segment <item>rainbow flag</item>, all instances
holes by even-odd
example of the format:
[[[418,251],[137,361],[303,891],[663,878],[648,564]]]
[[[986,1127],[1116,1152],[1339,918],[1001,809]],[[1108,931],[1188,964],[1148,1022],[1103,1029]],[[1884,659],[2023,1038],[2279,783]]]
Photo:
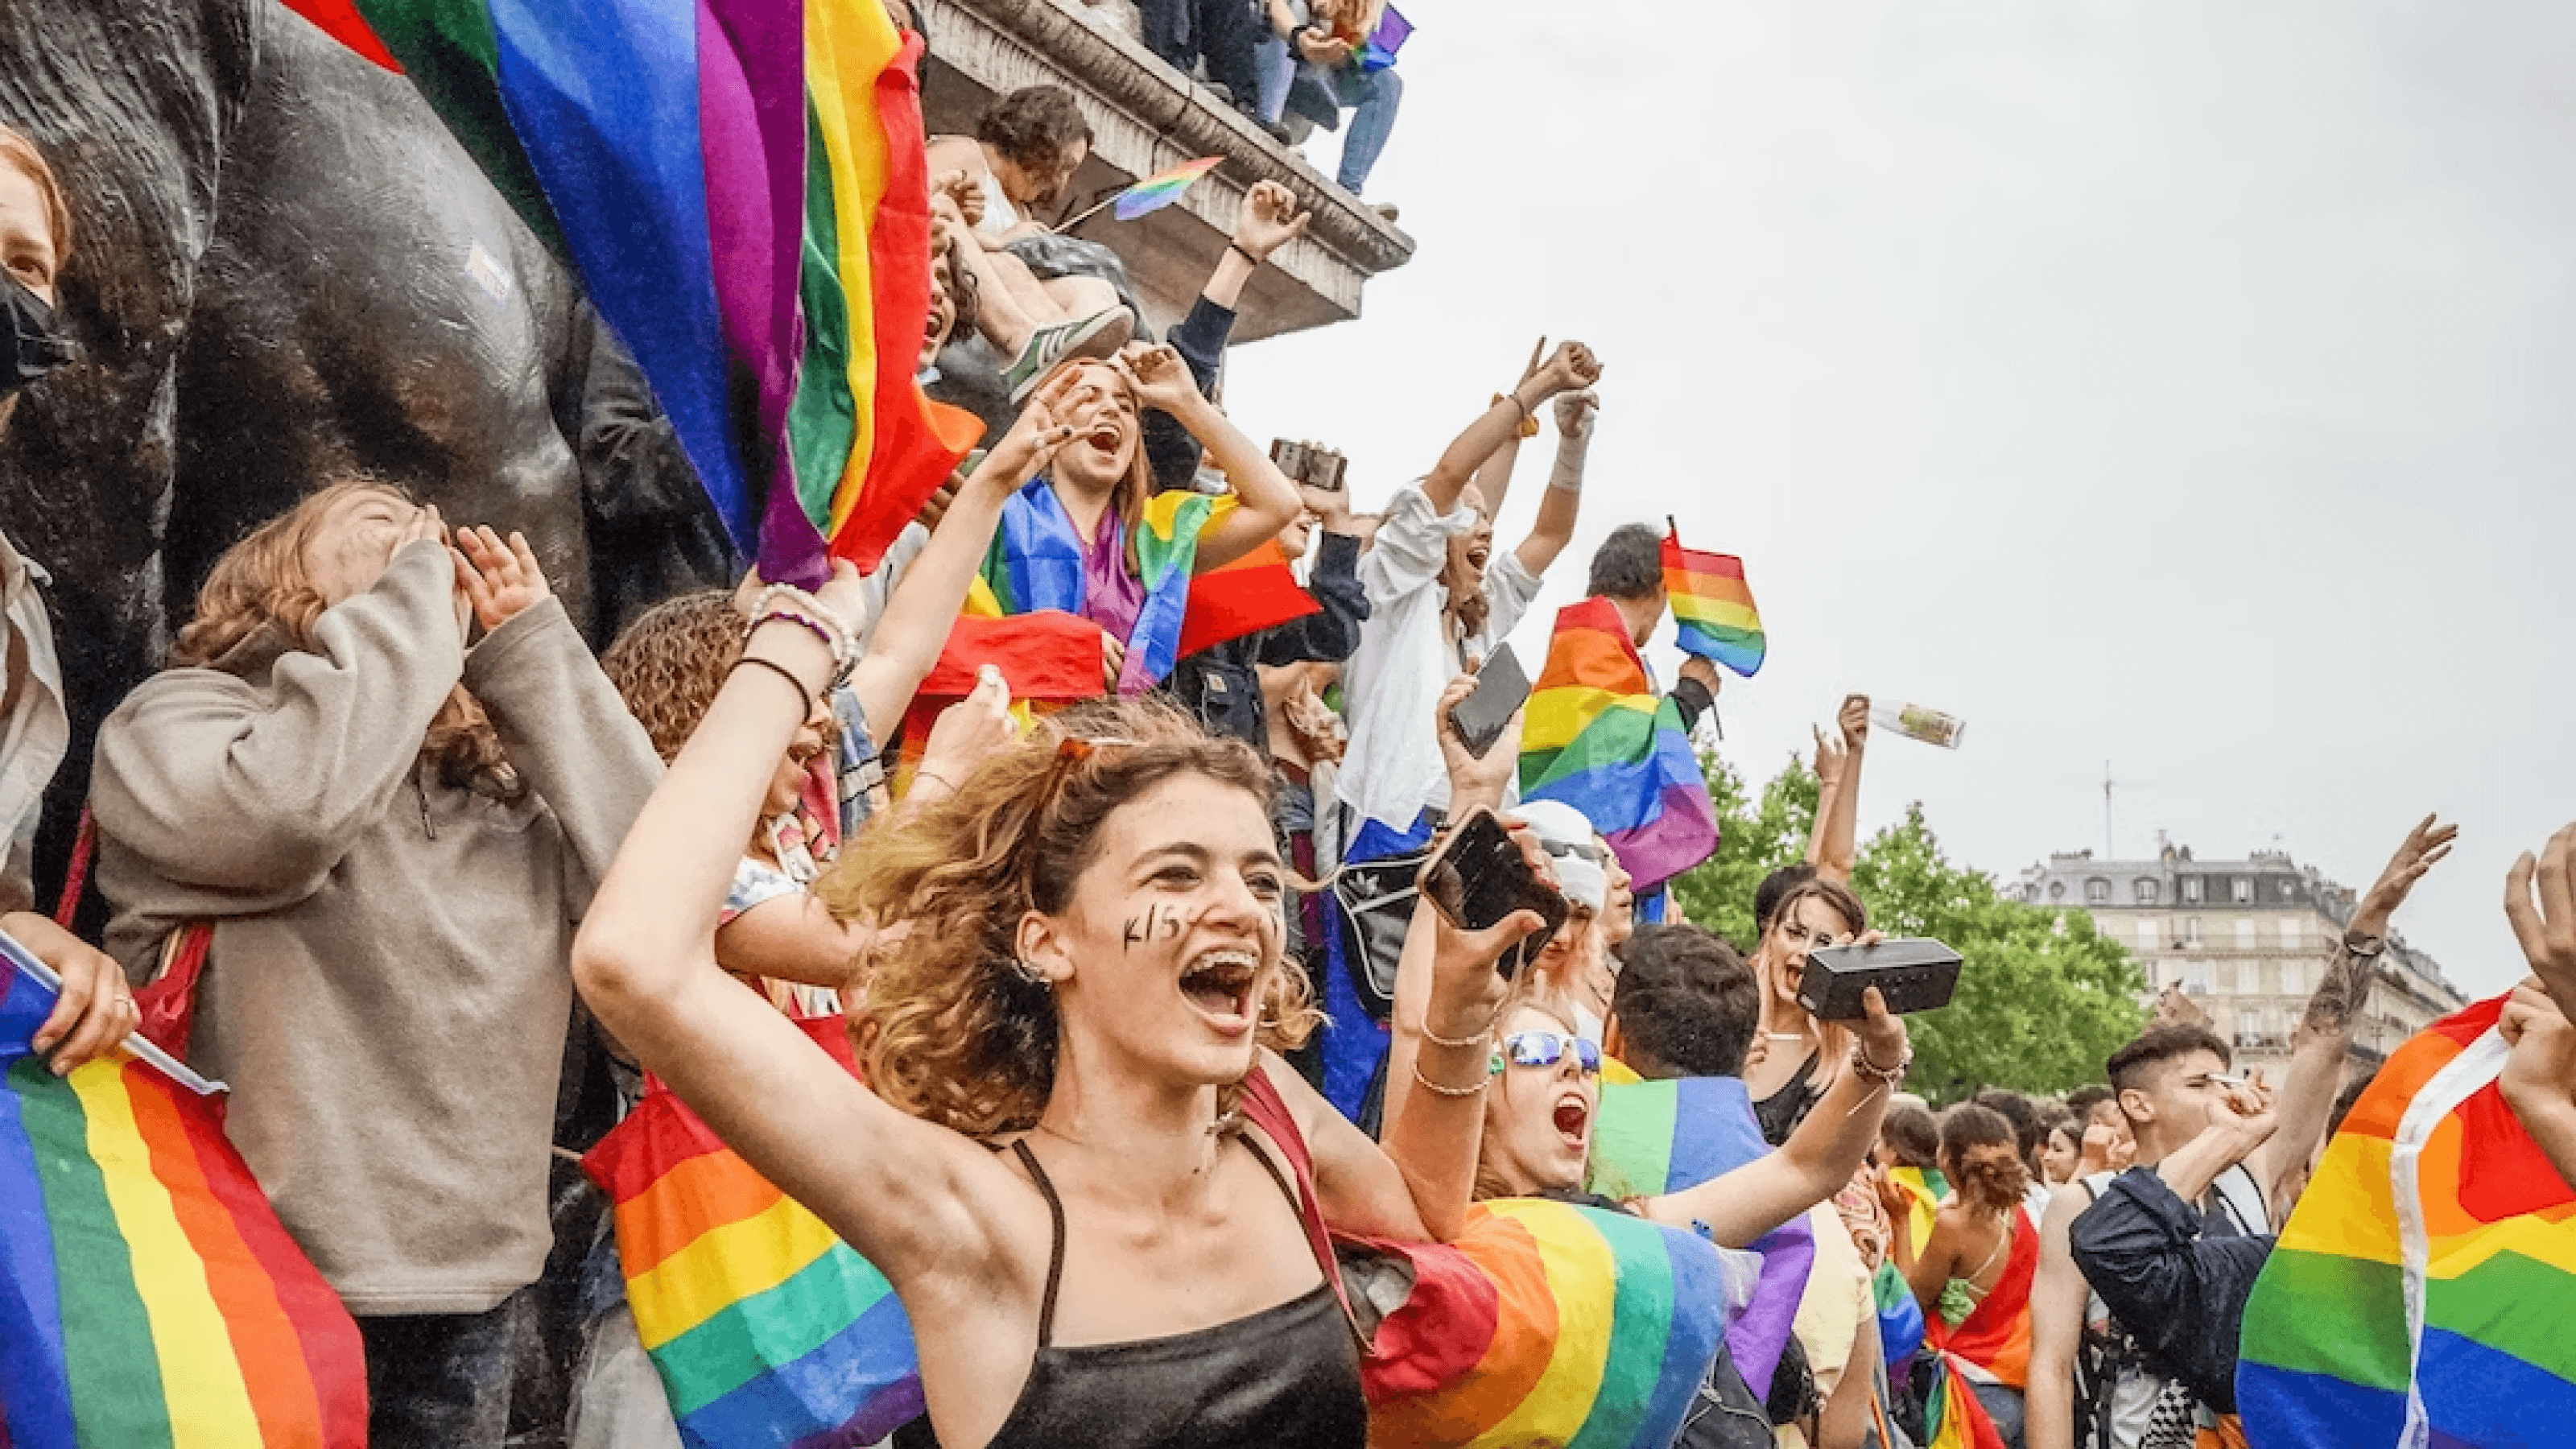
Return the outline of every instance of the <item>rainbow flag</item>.
[[[1611,601],[1596,596],[1561,608],[1545,664],[1526,706],[1519,779],[1523,798],[1560,800],[1580,810],[1608,840],[1642,895],[1708,857],[1717,845],[1717,823],[1701,767],[1675,704],[1656,695],[1622,621]]]
[[[2330,1444],[2340,1449],[2381,1449],[2395,1445],[2498,1446],[2564,1443],[2576,1418],[2576,1343],[2564,1325],[2576,1302],[2576,1198],[2504,1102],[2497,1084],[2508,1050],[2496,1029],[2505,997],[2475,1004],[2429,1027],[2393,1052],[2327,1149],[2255,1286],[2244,1317],[2237,1399],[2247,1437],[2255,1446]]]
[[[801,287],[806,343],[788,432],[802,518],[829,540],[831,553],[873,573],[887,546],[976,442],[984,429],[974,414],[928,401],[914,375],[930,311],[929,255],[933,235],[918,77],[923,41],[897,31],[877,0],[805,0],[805,24],[810,126]]]
[[[916,75],[919,40],[898,36],[879,4],[856,0],[288,0],[291,6],[358,53],[407,75],[522,218],[577,272],[597,309],[634,355],[733,540],[770,578],[811,583],[823,577],[825,547],[868,568],[971,443],[963,417],[925,402],[911,376],[928,317],[929,208]]]
[[[1393,1446],[1667,1446],[1678,1432],[1729,1324],[1753,1293],[1753,1255],[1719,1250],[1694,1235],[1620,1213],[1527,1198],[1477,1204],[1459,1238],[1449,1245],[1406,1245],[1399,1250],[1416,1265],[1412,1295],[1380,1323],[1373,1355],[1363,1361],[1372,1445]]]
[[[1176,202],[1196,183],[1215,169],[1223,158],[1211,156],[1184,162],[1131,184],[1113,201],[1112,212],[1118,221],[1131,221]]]
[[[1714,660],[1745,678],[1756,673],[1765,659],[1767,641],[1739,557],[1685,549],[1674,533],[1662,542],[1662,560],[1666,587],[1678,630],[1677,645],[1687,652]]]
[[[660,1374],[684,1443],[703,1449],[755,1444],[869,1444],[923,1412],[917,1356],[904,1312],[885,1278],[798,1203],[781,1193],[721,1143],[703,1121],[655,1082],[633,1112],[585,1156],[583,1169],[612,1199],[621,1266],[641,1342]],[[845,1019],[836,1015],[802,1020],[799,1025],[855,1075]]]
[[[1138,575],[1144,585],[1144,600],[1128,639],[1119,685],[1121,694],[1141,693],[1166,677],[1177,661],[1200,533],[1236,505],[1232,498],[1176,489],[1153,497],[1134,526]],[[1049,481],[1039,477],[1008,499],[982,571],[980,590],[971,590],[966,612],[1014,615],[1049,609],[1084,615],[1088,592],[1083,548]],[[1101,546],[1116,546],[1104,535]]]
[[[368,1422],[363,1348],[352,1317],[282,1227],[243,1161],[222,1133],[220,1104],[123,1049],[56,1079],[29,1045],[57,998],[50,972],[19,958],[8,942],[0,982],[0,1303],[0,1441],[24,1449],[179,1449],[183,1446],[363,1446]]]
[[[1628,1083],[1604,1081],[1594,1127],[1587,1191],[1618,1199],[1662,1195],[1708,1181],[1771,1151],[1761,1136],[1744,1083],[1738,1078],[1692,1078]],[[1736,1367],[1757,1395],[1767,1395],[1815,1261],[1815,1243],[1809,1219],[1802,1214],[1754,1243],[1763,1263],[1753,1299],[1726,1335]]]
[[[1185,659],[1206,649],[1322,612],[1320,604],[1299,584],[1275,538],[1233,562],[1193,576],[1175,657]]]

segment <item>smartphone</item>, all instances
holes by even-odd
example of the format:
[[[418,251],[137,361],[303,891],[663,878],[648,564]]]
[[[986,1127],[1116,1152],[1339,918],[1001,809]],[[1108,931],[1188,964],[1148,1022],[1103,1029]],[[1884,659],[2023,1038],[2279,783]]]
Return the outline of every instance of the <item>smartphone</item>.
[[[1450,710],[1449,723],[1472,753],[1481,759],[1490,751],[1531,692],[1531,684],[1508,643],[1497,648],[1480,669],[1474,691]]]
[[[1488,807],[1479,805],[1457,822],[1437,852],[1425,864],[1417,880],[1422,893],[1451,924],[1465,930],[1487,930],[1522,908],[1533,910],[1545,920],[1546,928],[1529,936],[1497,962],[1496,971],[1507,979],[1516,975],[1527,955],[1540,949],[1566,921],[1570,910],[1563,896],[1538,877],[1503,824]]]
[[[1869,946],[1841,946],[1812,951],[1799,983],[1798,1001],[1820,1020],[1858,1020],[1865,1014],[1862,999],[1868,988],[1876,985],[1893,1015],[1935,1010],[1951,1001],[1963,960],[1958,952],[1931,938],[1894,938]]]

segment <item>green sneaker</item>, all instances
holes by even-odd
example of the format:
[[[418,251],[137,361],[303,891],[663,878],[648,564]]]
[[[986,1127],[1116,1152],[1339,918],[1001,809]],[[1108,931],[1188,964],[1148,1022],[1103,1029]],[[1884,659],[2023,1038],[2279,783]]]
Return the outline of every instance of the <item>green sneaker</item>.
[[[1124,305],[1115,305],[1087,318],[1038,329],[1001,375],[1015,406],[1064,360],[1075,357],[1103,359],[1114,356],[1133,337],[1136,315]]]

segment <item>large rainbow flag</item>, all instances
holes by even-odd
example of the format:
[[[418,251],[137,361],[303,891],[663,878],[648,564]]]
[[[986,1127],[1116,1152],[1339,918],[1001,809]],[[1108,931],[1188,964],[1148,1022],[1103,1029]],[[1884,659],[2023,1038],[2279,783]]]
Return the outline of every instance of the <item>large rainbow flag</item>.
[[[14,942],[0,948],[0,1143],[0,1442],[22,1449],[184,1449],[188,1446],[363,1446],[367,1433],[364,1353],[353,1319],[281,1225],[221,1126],[220,1104],[123,1049],[56,1079],[29,1045],[57,998],[50,973],[17,956]]]
[[[2508,1050],[2496,1028],[2505,997],[2470,1006],[2420,1032],[2391,1055],[2333,1138],[2258,1280],[2245,1314],[2236,1391],[2245,1432],[2256,1449],[2311,1445],[2379,1449],[2400,1445],[2458,1449],[2567,1443],[2576,1423],[2576,1341],[2565,1325],[2576,1304],[2576,1197],[2504,1102],[2497,1084]]]
[[[923,1404],[909,1322],[885,1278],[801,1205],[788,1198],[721,1143],[703,1121],[656,1082],[634,1111],[585,1156],[584,1169],[612,1199],[621,1266],[641,1342],[660,1375],[684,1441],[698,1449],[724,1449],[747,1444],[873,1444],[921,1413]],[[855,1074],[845,1019],[836,1015],[799,1022],[815,1040]]]
[[[1662,558],[1665,586],[1678,628],[1677,643],[1684,651],[1718,661],[1741,676],[1749,677],[1759,670],[1767,650],[1764,632],[1745,578],[1741,560],[1734,556],[1686,549],[1673,533],[1662,542]]]
[[[930,412],[910,377],[926,324],[929,222],[912,40],[899,41],[881,6],[867,0],[289,0],[291,6],[359,53],[406,74],[520,215],[577,271],[592,302],[635,357],[731,536],[773,579],[817,581],[827,545],[867,566],[955,463],[959,420]]]
[[[1617,1199],[1673,1193],[1715,1178],[1772,1150],[1763,1140],[1743,1081],[1737,1078],[1694,1078],[1626,1083],[1604,1081],[1594,1127],[1587,1189]],[[1763,1264],[1753,1299],[1726,1335],[1734,1363],[1755,1394],[1767,1396],[1815,1261],[1815,1240],[1804,1213],[1755,1242]]]
[[[1134,528],[1138,576],[1144,585],[1144,600],[1128,639],[1119,684],[1121,694],[1138,694],[1160,682],[1177,663],[1200,534],[1235,506],[1234,497],[1173,490],[1152,497]],[[1006,616],[1051,609],[1081,615],[1088,596],[1084,549],[1050,482],[1041,476],[1023,487],[1006,503],[977,588],[971,589],[965,613]]]
[[[1594,596],[1560,609],[1547,658],[1526,707],[1519,771],[1523,798],[1560,800],[1580,810],[1617,852],[1640,896],[1705,859],[1717,848],[1718,829],[1705,778],[1675,704],[1655,693],[1622,619],[1608,599]]]
[[[1673,1442],[1729,1326],[1754,1292],[1754,1256],[1718,1249],[1694,1235],[1620,1213],[1528,1198],[1477,1204],[1459,1238],[1449,1245],[1417,1245],[1404,1251],[1415,1262],[1414,1292],[1378,1326],[1375,1356],[1363,1362],[1372,1444],[1402,1449],[1412,1446],[1626,1446],[1659,1449]]]

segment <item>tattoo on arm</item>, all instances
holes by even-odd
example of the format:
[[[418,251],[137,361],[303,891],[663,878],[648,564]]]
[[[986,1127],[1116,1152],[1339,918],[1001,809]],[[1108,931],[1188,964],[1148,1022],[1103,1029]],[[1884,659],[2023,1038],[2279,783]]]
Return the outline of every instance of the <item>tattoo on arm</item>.
[[[2375,961],[2356,956],[2339,943],[2318,987],[2306,1005],[2301,1027],[2310,1033],[2338,1035],[2348,1033],[2376,975]]]

